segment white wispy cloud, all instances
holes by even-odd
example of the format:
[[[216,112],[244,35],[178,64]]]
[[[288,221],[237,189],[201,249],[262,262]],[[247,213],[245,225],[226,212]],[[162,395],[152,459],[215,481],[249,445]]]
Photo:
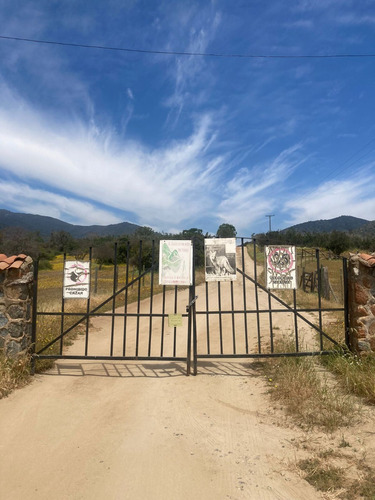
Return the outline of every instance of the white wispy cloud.
[[[204,101],[205,92],[197,90],[196,80],[209,80],[210,76],[207,70],[207,61],[203,58],[191,56],[184,56],[175,58],[175,63],[170,67],[169,74],[174,83],[174,90],[172,94],[164,103],[171,108],[168,118],[167,123],[174,126],[177,122],[183,110],[187,103],[198,103]],[[221,22],[221,13],[213,11],[209,14],[201,12],[201,7],[198,12],[189,11],[189,17],[192,23],[186,23],[185,28],[186,32],[184,37],[178,32],[174,32],[168,46],[170,50],[179,45],[181,39],[188,38],[188,45],[181,50],[186,52],[199,53],[206,52],[208,45],[214,38]]]
[[[184,139],[173,141],[162,147],[151,150],[138,141],[121,142],[111,130],[102,129],[94,123],[66,122],[58,124],[47,116],[30,107],[18,97],[10,100],[0,110],[0,166],[7,175],[16,175],[25,182],[40,183],[53,192],[63,192],[65,197],[73,201],[79,199],[93,203],[98,202],[111,208],[131,212],[139,223],[162,227],[168,222],[176,226],[202,212],[211,210],[213,201],[209,191],[217,184],[216,171],[220,168],[222,161],[221,156],[210,153],[210,145],[212,138],[212,122],[208,114],[197,118],[193,133]],[[32,206],[32,193],[24,199],[23,211]],[[61,210],[61,199],[57,207],[48,196],[46,204],[51,204],[51,210]],[[108,220],[108,212],[99,213],[100,218]],[[80,209],[77,213],[77,219],[83,216]],[[194,203],[189,202],[194,198]]]
[[[371,26],[375,24],[375,15],[364,15],[346,14],[344,15],[340,15],[336,17],[336,22],[340,24],[347,25],[369,25]]]
[[[218,215],[223,222],[227,222],[231,221],[238,229],[243,230],[249,229],[253,224],[280,203],[280,199],[287,183],[288,178],[300,164],[304,161],[300,154],[301,146],[302,145],[298,144],[283,151],[272,161],[266,164],[251,168],[244,168],[238,171],[233,178],[224,187],[223,198],[219,206]]]
[[[372,170],[374,165],[362,170],[359,179],[357,174],[343,180],[335,180],[327,182],[294,196],[288,201],[284,202],[284,212],[289,214],[290,219],[290,223],[294,224],[310,220],[325,219],[333,218],[344,214],[348,214],[362,218],[373,219],[375,211],[375,199],[373,186],[375,182],[375,175]]]
[[[350,6],[354,0],[300,0],[293,5],[293,9],[296,11],[315,11],[326,10],[330,8],[342,8],[346,6]]]
[[[10,206],[17,212],[29,213],[48,216],[64,220],[64,221],[82,225],[104,225],[122,222],[121,218],[115,216],[112,212],[100,209],[95,204],[75,199],[70,196],[65,196],[46,190],[38,188],[33,188],[21,182],[7,181],[0,181],[0,197],[4,206]]]

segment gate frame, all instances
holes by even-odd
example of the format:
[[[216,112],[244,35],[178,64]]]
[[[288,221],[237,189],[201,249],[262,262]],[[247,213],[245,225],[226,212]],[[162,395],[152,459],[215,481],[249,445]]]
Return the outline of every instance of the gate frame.
[[[321,279],[320,272],[318,272],[318,308],[297,308],[296,295],[296,289],[293,289],[293,308],[270,290],[257,281],[256,238],[235,237],[240,240],[242,269],[235,268],[243,277],[244,310],[235,310],[222,311],[219,299],[219,311],[202,310],[198,312],[194,307],[193,352],[193,374],[197,376],[197,365],[199,359],[234,359],[293,357],[299,357],[329,355],[338,351],[323,349],[323,337],[330,341],[337,349],[344,352],[345,348],[326,333],[322,327],[322,312],[332,312],[336,311],[344,313],[344,336],[346,349],[350,349],[349,338],[348,275],[348,258],[342,257],[343,289],[344,306],[337,308],[323,308],[321,300]],[[222,354],[202,354],[198,353],[197,344],[196,314],[206,314],[208,319],[210,314],[230,314],[243,313],[245,317],[246,340],[247,342],[247,324],[246,320],[247,314],[257,314],[258,353],[249,353],[246,345],[247,354]],[[294,317],[294,323],[296,347],[296,352],[273,353],[272,313],[292,313]],[[320,350],[314,351],[299,351],[298,340],[298,317],[319,333],[320,337]],[[261,352],[260,337],[260,317],[261,313],[269,313],[270,319],[271,353]],[[245,273],[244,254],[246,248],[245,239],[253,244],[254,254],[253,262],[254,268],[254,279]],[[256,296],[256,310],[248,310],[246,306],[245,278],[254,284]],[[269,309],[260,309],[258,301],[258,288],[268,294]],[[300,312],[319,312],[319,327],[303,316]],[[271,297],[279,302],[286,309],[271,309]],[[315,255],[318,271],[320,268],[320,249],[315,247]],[[217,281],[218,287],[220,297],[220,281]],[[289,246],[284,243],[279,246]],[[193,284],[195,295],[195,280]],[[206,283],[206,297],[207,295],[207,281]],[[207,318],[207,328],[209,323]],[[195,247],[193,237],[193,246]]]
[[[60,312],[45,312],[37,310],[38,290],[38,262],[34,262],[34,290],[32,332],[32,374],[35,374],[35,364],[37,359],[84,359],[102,361],[173,361],[186,363],[186,375],[197,374],[198,359],[238,358],[236,359],[284,357],[313,356],[332,354],[334,350],[323,350],[323,336],[339,349],[344,350],[341,345],[324,332],[322,325],[322,312],[337,311],[344,312],[345,344],[349,349],[349,322],[347,258],[342,259],[343,267],[344,306],[339,308],[322,308],[321,298],[320,273],[318,273],[318,308],[297,308],[296,297],[296,289],[293,290],[293,307],[288,304],[260,283],[257,276],[256,238],[237,237],[236,240],[240,240],[242,270],[238,266],[236,271],[242,275],[244,306],[242,310],[234,310],[232,294],[232,310],[221,310],[220,299],[218,311],[210,311],[206,300],[206,310],[197,310],[195,259],[197,244],[204,244],[201,238],[193,236],[192,241],[193,250],[192,283],[189,288],[189,302],[186,306],[186,313],[181,315],[187,319],[186,357],[163,356],[163,339],[161,346],[161,356],[150,356],[152,328],[152,318],[157,317],[167,319],[164,307],[162,313],[154,313],[152,308],[153,288],[153,278],[159,264],[155,261],[155,240],[152,241],[152,266],[142,272],[142,240],[139,241],[139,249],[138,276],[129,282],[129,258],[130,242],[127,243],[126,268],[126,285],[117,290],[117,242],[114,246],[114,265],[113,294],[90,311],[90,296],[87,300],[86,313],[69,313],[65,311],[63,295]],[[243,314],[245,320],[246,354],[230,353],[203,354],[198,352],[196,316],[202,314],[207,316],[207,336],[209,340],[209,314],[219,314],[220,320],[222,314],[232,314],[233,339],[235,338],[234,327],[234,314]],[[272,313],[292,313],[294,317],[296,352],[274,353],[273,348]],[[110,356],[88,355],[89,321],[90,317],[112,317]],[[126,333],[124,333],[124,356],[113,356],[114,324],[115,317],[123,317],[125,322],[127,317],[137,317],[136,356],[125,356]],[[37,327],[37,316],[60,316],[61,322],[60,334],[36,353]],[[71,355],[63,354],[63,339],[73,329],[86,321],[85,355]],[[320,350],[308,352],[299,351],[297,319],[301,319],[320,334]],[[138,356],[139,326],[140,317],[150,317],[148,356]],[[257,314],[258,353],[250,353],[247,342],[247,314]],[[140,313],[140,281],[151,272],[150,313]],[[271,353],[265,353],[261,351],[260,314],[269,313],[270,325]],[[253,244],[254,252],[254,279],[245,272],[244,254],[248,243]],[[138,282],[137,313],[127,313],[127,299],[128,289]],[[246,279],[254,284],[256,296],[256,308],[250,311],[246,305]],[[115,313],[115,299],[120,293],[125,293],[125,312]],[[268,309],[259,309],[258,288],[268,294]],[[315,325],[300,313],[305,312],[319,312],[319,326]],[[64,320],[65,316],[77,316],[81,317],[74,324],[64,330]],[[50,347],[60,340],[59,354],[42,354]],[[112,301],[112,312],[98,313],[99,309]],[[271,309],[271,298],[280,303],[285,309]],[[319,249],[314,249],[318,269],[320,268]],[[89,250],[90,268],[92,263],[92,246]],[[175,310],[177,306],[177,286],[175,286]],[[220,297],[220,280],[217,284]],[[163,302],[165,295],[165,286],[163,286]],[[231,293],[233,294],[233,282],[231,282]],[[176,348],[176,336],[174,342],[174,353]],[[162,340],[164,329],[164,321],[162,327]],[[63,270],[66,260],[65,252]],[[206,281],[206,297],[208,288]]]
[[[186,363],[186,376],[191,374],[191,349],[192,341],[193,309],[196,298],[192,302],[191,295],[192,286],[189,287],[189,303],[186,307],[186,313],[181,315],[188,318],[186,341],[186,356],[151,356],[150,351],[152,327],[152,318],[157,317],[167,319],[168,315],[164,310],[165,301],[163,297],[163,313],[153,313],[152,309],[153,287],[153,277],[158,264],[155,260],[155,240],[152,240],[152,266],[141,273],[142,249],[142,240],[139,240],[139,249],[138,276],[129,282],[129,258],[130,242],[127,243],[126,270],[126,285],[116,291],[117,279],[117,243],[114,244],[114,265],[113,294],[90,311],[90,296],[87,300],[86,313],[69,313],[65,311],[63,293],[61,300],[61,312],[45,312],[37,310],[38,290],[38,261],[34,264],[34,288],[32,334],[31,374],[35,374],[36,359],[82,359],[102,361],[173,361]],[[127,317],[137,317],[136,348],[136,356],[113,356],[114,324],[115,317],[123,317],[125,322]],[[111,332],[111,355],[88,355],[89,321],[91,317],[112,317]],[[37,316],[60,316],[61,320],[60,334],[36,352],[37,330]],[[85,355],[75,355],[63,354],[63,338],[75,328],[86,321]],[[139,317],[150,317],[148,356],[138,356],[139,328]],[[140,281],[149,273],[151,273],[150,313],[140,313]],[[138,282],[137,313],[127,313],[127,295],[128,289]],[[125,292],[125,313],[115,313],[115,297]],[[74,324],[67,328],[63,328],[65,316],[77,316],[81,317]],[[43,354],[46,350],[60,340],[59,354]],[[112,312],[98,313],[100,308],[112,301]],[[89,250],[90,269],[92,262],[92,246]],[[175,304],[177,300],[177,286],[175,286]],[[66,254],[64,252],[63,269],[65,268]],[[176,338],[175,336],[173,349],[176,350]],[[163,336],[160,349],[163,353]],[[165,285],[163,285],[163,294],[165,298]],[[161,328],[164,333],[164,321]],[[125,346],[122,351],[125,352]]]

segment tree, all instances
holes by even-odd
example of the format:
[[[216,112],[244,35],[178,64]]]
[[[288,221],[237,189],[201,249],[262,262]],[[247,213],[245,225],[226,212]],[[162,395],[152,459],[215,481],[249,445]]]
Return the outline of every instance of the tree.
[[[22,253],[30,256],[34,259],[37,259],[40,255],[43,245],[43,241],[38,232],[31,232],[19,227],[9,227],[2,230],[1,241],[1,251],[8,255],[16,255]]]
[[[236,229],[233,225],[226,223],[222,223],[219,227],[216,234],[216,237],[221,238],[231,238],[236,237],[237,233]]]
[[[151,240],[155,239],[158,235],[151,227],[146,226],[142,226],[137,229],[132,235],[134,240]]]
[[[204,237],[203,230],[198,228],[189,228],[191,229],[186,229],[181,232],[178,237],[185,240],[192,239],[194,247],[194,262],[196,267],[202,267],[204,264]]]
[[[350,237],[344,232],[334,231],[329,234],[328,242],[324,245],[327,249],[333,251],[337,255],[339,255],[346,250],[350,249]]]
[[[71,252],[76,246],[76,242],[72,235],[65,231],[58,231],[56,232],[52,232],[50,236],[49,244],[51,248],[60,252]]]

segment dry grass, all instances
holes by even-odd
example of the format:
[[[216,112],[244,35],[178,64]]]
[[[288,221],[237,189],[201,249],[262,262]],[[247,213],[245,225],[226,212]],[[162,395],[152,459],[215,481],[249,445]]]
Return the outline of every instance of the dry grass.
[[[20,356],[14,359],[7,358],[3,356],[0,356],[0,399],[6,396],[15,389],[22,387],[28,383],[30,379],[30,356]]]
[[[322,360],[323,364],[336,376],[342,386],[347,392],[363,398],[366,403],[375,405],[375,356],[359,357],[350,353],[343,355],[339,354],[330,356]]]
[[[315,453],[312,457],[297,461],[297,467],[302,471],[304,479],[310,483],[315,488],[320,491],[332,493],[334,495],[327,498],[336,498],[344,500],[360,499],[367,500],[375,500],[375,472],[361,459],[356,459],[351,456],[341,454],[331,449],[326,452]],[[347,473],[350,469],[350,474]]]
[[[282,405],[290,416],[294,419],[297,424],[306,429],[317,427],[329,432],[348,425],[353,422],[353,418],[358,412],[358,408],[351,397],[344,394],[326,380],[318,367],[315,359],[303,357],[285,357],[269,360],[265,363],[266,369],[266,375],[269,383],[271,397]],[[294,348],[289,341],[281,340],[276,347],[279,352],[293,352]]]
[[[318,458],[309,458],[298,462],[299,468],[305,473],[304,478],[307,481],[318,490],[323,491],[330,491],[338,489],[342,487],[343,481],[345,474],[343,469],[333,466]]]

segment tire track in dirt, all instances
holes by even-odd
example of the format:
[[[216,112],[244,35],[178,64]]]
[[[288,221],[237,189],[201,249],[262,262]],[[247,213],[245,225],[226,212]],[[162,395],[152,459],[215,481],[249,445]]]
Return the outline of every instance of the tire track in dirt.
[[[256,363],[243,360],[201,360],[198,377],[184,377],[184,364],[173,362],[110,361],[106,362],[61,360],[50,372],[36,376],[32,384],[0,401],[0,495],[8,500],[31,499],[76,499],[187,500],[191,498],[208,499],[315,500],[322,497],[295,473],[296,452],[292,443],[297,431],[276,426],[279,417],[270,407],[266,383],[258,371]],[[106,318],[93,319],[95,330],[90,338],[89,353],[109,352],[110,320]],[[115,321],[115,352],[122,351],[123,322]],[[186,328],[178,329],[178,353],[186,350]],[[173,330],[166,328],[166,352],[172,348]],[[85,337],[79,337],[69,352],[81,352]],[[241,304],[242,285],[240,278],[235,286],[237,304]],[[188,294],[186,289],[178,303],[179,312],[186,307]],[[148,338],[149,321],[141,321],[141,336]],[[204,336],[205,317],[200,315],[197,334]],[[172,292],[165,312],[174,312]],[[135,339],[129,335],[128,344],[129,352],[133,350]],[[161,307],[160,297],[155,297],[154,311]],[[231,321],[225,327],[226,335],[231,336]],[[238,335],[244,337],[240,325],[244,318],[238,321]],[[199,300],[204,300],[201,288],[197,287]],[[142,309],[148,310],[149,302],[142,301]],[[216,291],[210,299],[214,305]],[[254,328],[249,317],[249,330]]]

